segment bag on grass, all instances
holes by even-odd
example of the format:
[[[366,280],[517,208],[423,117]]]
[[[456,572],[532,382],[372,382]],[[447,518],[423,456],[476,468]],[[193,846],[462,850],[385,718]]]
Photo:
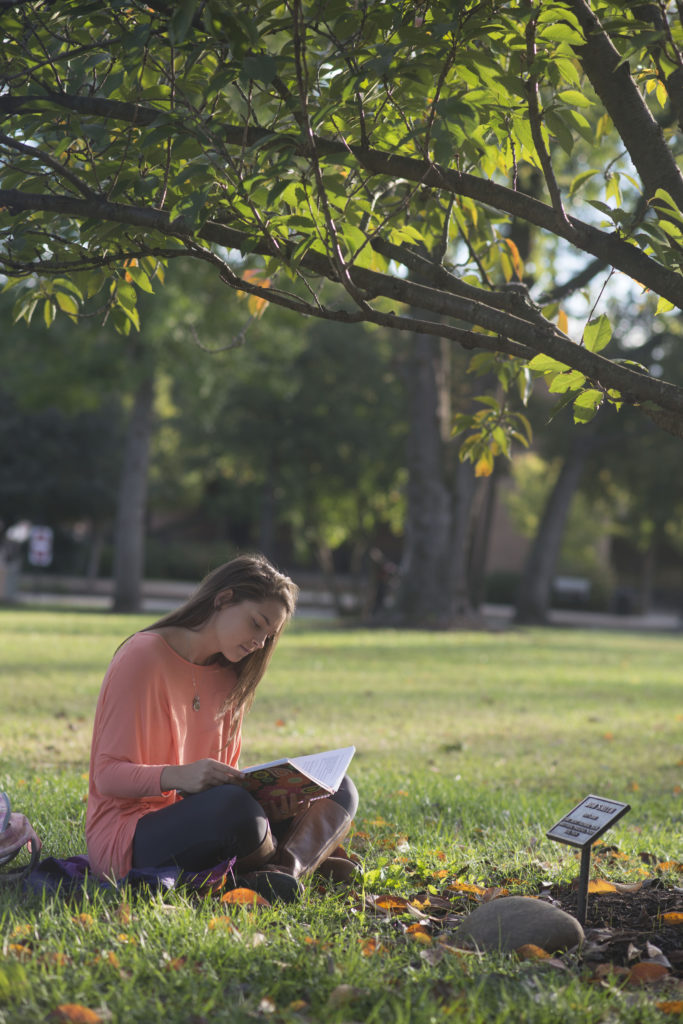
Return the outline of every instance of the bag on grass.
[[[17,881],[32,871],[38,860],[42,844],[40,840],[25,815],[18,813],[12,813],[9,797],[6,793],[0,791],[0,882]],[[30,862],[21,867],[15,867],[8,871],[1,870],[7,865],[25,848],[30,852]]]

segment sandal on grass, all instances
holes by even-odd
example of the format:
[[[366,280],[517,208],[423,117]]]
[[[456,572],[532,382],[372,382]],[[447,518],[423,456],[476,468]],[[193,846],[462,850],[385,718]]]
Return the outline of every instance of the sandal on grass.
[[[0,869],[11,862],[26,847],[30,853],[30,862],[22,867],[15,867],[8,871],[0,870],[0,883],[9,882],[20,880],[31,872],[37,863],[42,845],[41,841],[25,816],[20,813],[12,813],[9,796],[5,792],[0,792]]]

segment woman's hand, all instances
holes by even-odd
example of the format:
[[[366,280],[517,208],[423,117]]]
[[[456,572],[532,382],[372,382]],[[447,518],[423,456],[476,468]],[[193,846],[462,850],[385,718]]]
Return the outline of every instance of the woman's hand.
[[[177,790],[187,793],[198,793],[215,786],[230,783],[239,784],[244,781],[245,776],[236,769],[212,758],[206,758],[183,765],[170,765],[163,768],[160,779],[162,792]]]

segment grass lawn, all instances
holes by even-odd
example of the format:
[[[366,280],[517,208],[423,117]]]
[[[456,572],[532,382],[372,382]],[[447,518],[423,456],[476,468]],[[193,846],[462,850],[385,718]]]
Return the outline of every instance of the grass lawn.
[[[91,889],[70,900],[0,888],[0,1024],[59,1019],[126,1022],[358,1021],[427,1024],[438,1021],[656,1023],[683,998],[681,986],[634,988],[609,975],[598,985],[566,959],[566,969],[510,956],[463,956],[420,931],[406,930],[414,915],[381,916],[369,910],[365,894],[437,895],[455,881],[534,896],[545,882],[567,882],[579,872],[576,853],[545,838],[545,831],[589,792],[630,803],[632,810],[603,838],[620,856],[592,858],[594,876],[631,883],[658,872],[666,887],[683,886],[683,763],[682,636],[552,629],[444,634],[346,629],[303,620],[293,624],[281,643],[246,724],[243,764],[355,743],[358,752],[350,770],[362,797],[350,846],[365,860],[366,892],[337,892],[312,882],[296,907],[249,910],[179,891],[153,896]],[[91,722],[101,678],[117,644],[146,621],[139,617],[19,608],[0,611],[0,785],[40,831],[46,857],[83,853],[86,778]],[[477,905],[473,897],[461,894],[462,911]]]

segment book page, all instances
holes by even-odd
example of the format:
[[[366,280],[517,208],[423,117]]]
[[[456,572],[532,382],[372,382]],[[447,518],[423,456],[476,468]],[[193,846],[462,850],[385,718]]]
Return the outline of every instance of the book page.
[[[307,755],[290,759],[292,764],[320,784],[333,792],[337,790],[355,753],[355,746],[350,746],[315,754]]]

